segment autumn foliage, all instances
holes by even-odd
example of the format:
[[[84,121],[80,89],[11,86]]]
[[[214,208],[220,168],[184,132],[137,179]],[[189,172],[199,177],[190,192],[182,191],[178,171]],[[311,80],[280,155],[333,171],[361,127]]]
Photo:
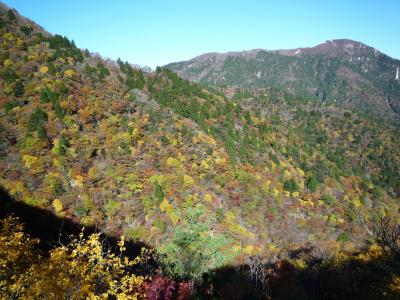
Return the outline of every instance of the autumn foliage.
[[[136,299],[144,297],[144,288],[143,284],[146,278],[142,276],[133,274],[130,270],[141,261],[141,257],[131,260],[124,256],[124,238],[122,237],[119,242],[118,254],[105,250],[99,234],[93,234],[86,238],[83,233],[78,237],[73,237],[69,244],[56,247],[47,253],[42,253],[35,247],[39,241],[24,233],[22,226],[17,220],[11,216],[1,221],[0,242],[0,273],[1,277],[0,284],[1,294],[4,298],[31,299],[43,298],[48,299],[80,299],[84,298],[97,299],[108,299],[112,297],[119,299]]]
[[[222,87],[206,87],[186,81],[168,69],[158,68],[153,72],[147,72],[127,62],[109,60],[79,48],[67,37],[51,35],[18,14],[0,5],[0,185],[17,201],[46,210],[84,225],[96,227],[110,235],[123,236],[130,241],[144,241],[152,246],[162,271],[148,277],[129,272],[142,258],[129,260],[103,250],[98,235],[74,237],[69,245],[61,245],[47,253],[35,252],[37,240],[26,235],[12,218],[4,221],[1,249],[5,260],[1,278],[4,290],[11,297],[115,297],[142,297],[144,292],[151,298],[183,297],[188,291],[210,283],[216,271],[229,265],[245,265],[256,256],[264,262],[289,258],[291,251],[311,246],[324,260],[327,253],[355,253],[367,245],[368,237],[363,222],[371,224],[386,216],[399,222],[400,170],[400,141],[397,126],[339,107],[301,98],[280,90],[252,91],[238,90],[234,97],[228,97]],[[306,261],[289,262],[290,268],[304,267]]]

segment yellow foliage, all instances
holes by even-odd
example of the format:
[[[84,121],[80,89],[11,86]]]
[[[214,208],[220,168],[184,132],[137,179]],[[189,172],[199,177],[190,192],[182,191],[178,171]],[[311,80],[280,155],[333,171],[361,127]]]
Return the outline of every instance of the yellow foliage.
[[[185,156],[181,153],[179,151],[178,156],[179,161],[183,162],[187,161],[186,160]]]
[[[37,54],[36,53],[32,53],[28,55],[28,60],[35,60],[37,58]]]
[[[270,181],[268,179],[267,181],[263,183],[262,188],[263,193],[268,194],[269,192],[270,185]]]
[[[72,69],[66,69],[68,70],[64,71],[64,75],[67,77],[72,78],[74,75],[75,77],[75,71]]]
[[[132,131],[132,137],[135,138],[139,137],[139,129],[135,127]]]
[[[7,67],[13,65],[13,61],[10,59],[6,59],[3,64],[5,64],[3,65]]]
[[[174,210],[174,209],[171,204],[170,204],[166,198],[164,198],[159,207],[161,211],[166,213],[173,223],[174,224],[176,224],[177,223],[179,218],[178,217]]]
[[[131,260],[123,256],[125,248],[124,238],[122,236],[118,244],[120,255],[104,251],[102,240],[99,234],[92,234],[87,238],[83,238],[83,233],[68,244],[53,249],[43,255],[38,255],[34,248],[40,241],[31,238],[23,232],[21,224],[14,218],[9,217],[1,221],[0,240],[0,289],[1,299],[132,299],[145,298],[143,291],[143,285],[145,277],[132,273],[133,267],[142,261],[141,256]]]
[[[207,202],[211,202],[213,198],[211,194],[207,193],[206,193],[204,197],[204,200]]]
[[[303,206],[309,207],[313,207],[314,206],[314,202],[312,201],[305,200],[299,199],[300,204]]]
[[[215,163],[218,165],[222,165],[226,164],[226,159],[222,157],[216,157],[215,159]]]
[[[23,193],[25,191],[25,187],[23,182],[21,181],[15,181],[17,182],[12,182],[12,184],[8,185],[8,184],[4,186],[9,190],[9,191],[11,195],[15,196],[18,193]]]
[[[296,168],[296,169],[300,176],[304,177],[305,176],[305,172],[300,168]]]
[[[71,186],[74,187],[82,187],[83,185],[83,177],[81,175],[77,175],[75,178],[75,180],[72,180]]]
[[[180,168],[182,167],[182,163],[177,159],[172,157],[169,157],[167,160],[167,164],[169,167]]]
[[[400,295],[400,276],[396,275],[392,275],[392,281],[389,287],[393,293],[397,293],[395,294]]]
[[[67,60],[68,60],[68,64],[70,65],[74,65],[75,63],[75,61],[73,57],[68,57]]]
[[[44,206],[48,205],[48,201],[45,199],[43,199],[35,198],[30,195],[26,193],[23,196],[23,201],[27,204],[31,206],[42,207],[46,207]]]
[[[126,178],[126,182],[129,189],[135,193],[141,192],[143,188],[144,187],[142,183],[138,181],[138,177],[136,174],[132,173],[130,174],[128,174]]]
[[[112,140],[114,143],[118,143],[127,142],[129,143],[131,138],[130,134],[126,132],[122,132],[117,134],[116,134],[112,136]]]
[[[206,160],[202,160],[200,164],[203,169],[208,170],[210,167],[207,161]]]
[[[352,134],[348,134],[347,136],[347,140],[350,142],[353,142],[354,140],[354,138]]]
[[[246,238],[253,239],[255,238],[255,236],[251,231],[250,233],[247,229],[236,222],[234,213],[230,211],[228,211],[225,215],[224,222],[229,228],[229,230],[241,236]]]
[[[48,71],[48,67],[47,66],[43,66],[39,68],[39,72],[43,74],[46,74]]]
[[[199,133],[197,137],[197,140],[211,145],[216,145],[216,141],[215,140],[212,136],[201,133]]]
[[[359,198],[354,198],[353,201],[352,201],[355,207],[358,208],[361,206],[361,202]]]
[[[236,244],[232,247],[232,252],[237,254],[241,252],[241,248],[242,249],[240,245]]]
[[[168,212],[173,210],[173,208],[166,198],[164,198],[160,205],[160,210],[163,212]]]
[[[24,162],[25,167],[29,169],[33,167],[35,165],[36,165],[39,159],[38,157],[33,156],[26,154],[22,156],[22,158]]]
[[[291,260],[292,265],[297,269],[302,270],[307,268],[307,264],[304,260],[299,258],[300,259],[295,259]]]
[[[299,193],[297,190],[296,192],[292,192],[292,197],[297,198],[299,197]]]
[[[253,255],[254,254],[254,250],[255,250],[253,246],[252,245],[248,245],[244,248],[244,252],[249,255]]]
[[[57,198],[53,200],[52,204],[57,214],[60,214],[61,213],[63,209],[63,205],[61,201]]]
[[[184,184],[185,186],[189,187],[193,185],[194,183],[194,179],[190,176],[185,174],[183,178]]]
[[[18,38],[16,45],[17,48],[21,50],[23,50],[23,49],[25,45],[24,41],[22,39]]]
[[[177,146],[178,142],[178,140],[174,138],[173,137],[170,141],[171,145],[176,146]]]
[[[52,151],[53,154],[58,154],[60,151],[60,146],[59,139],[57,138],[55,138],[53,142],[53,146]]]
[[[3,37],[4,39],[9,41],[13,41],[15,38],[14,34],[11,32],[7,32],[5,33],[4,33]]]
[[[268,245],[268,250],[271,252],[276,252],[278,249],[276,245],[271,243],[271,244]]]
[[[88,177],[91,179],[95,179],[97,177],[98,173],[98,171],[99,171],[97,167],[93,166],[94,167],[90,167],[88,173]]]
[[[153,185],[157,183],[160,185],[164,185],[165,182],[166,184],[166,177],[164,175],[160,174],[161,175],[151,175],[153,176],[149,177],[149,180]]]
[[[53,162],[54,166],[58,168],[62,167],[62,163],[60,159],[56,157],[54,159],[53,157]]]

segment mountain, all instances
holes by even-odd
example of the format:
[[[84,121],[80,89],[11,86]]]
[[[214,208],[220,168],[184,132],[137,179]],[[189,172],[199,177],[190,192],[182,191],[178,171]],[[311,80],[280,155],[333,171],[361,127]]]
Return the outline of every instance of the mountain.
[[[160,291],[173,279],[206,285],[204,298],[211,298],[214,274],[222,274],[230,266],[237,269],[244,264],[246,270],[257,270],[272,280],[279,277],[266,263],[285,274],[316,278],[315,273],[305,274],[302,270],[314,271],[330,263],[334,269],[341,262],[351,265],[351,255],[355,253],[359,265],[383,257],[383,251],[366,255],[357,253],[369,245],[365,228],[386,216],[398,221],[400,189],[400,138],[394,125],[328,103],[300,98],[280,89],[271,88],[261,92],[243,92],[230,99],[217,90],[187,81],[168,69],[160,68],[148,74],[128,62],[107,60],[79,48],[67,37],[49,34],[14,11],[0,5],[0,185],[11,197],[27,206],[115,236],[125,236],[128,241],[142,241],[151,246],[161,267],[164,280],[153,274]],[[13,222],[6,220],[0,231],[1,241],[24,236],[19,230],[9,235]],[[13,270],[15,258],[11,256],[8,298],[17,298]],[[374,293],[389,289],[384,285],[361,289],[350,280],[354,289]],[[74,242],[74,248],[85,252],[81,259],[87,258],[89,242]],[[23,244],[18,239],[12,243],[0,243],[1,259],[11,254],[1,247]],[[236,272],[232,272],[221,280],[228,285],[225,292],[229,294],[229,284],[233,284]],[[62,247],[58,252],[43,257],[62,259],[67,250]],[[315,292],[303,286],[304,280],[297,283],[304,295]],[[77,266],[73,263],[76,250],[71,250],[67,265]],[[371,276],[366,272],[370,279],[393,280],[391,276]],[[20,279],[24,282],[30,278],[28,269]],[[51,270],[44,270],[43,279],[50,278]],[[91,241],[101,255],[98,240]],[[26,283],[21,285],[26,288],[34,285]],[[234,286],[247,284],[236,282]]]
[[[400,117],[400,80],[396,80],[396,71],[400,66],[400,60],[394,59],[369,46],[350,40],[342,39],[338,40],[330,40],[314,47],[271,51],[258,49],[249,51],[221,53],[207,53],[186,61],[168,64],[167,67],[185,79],[207,85],[253,89],[272,87],[284,89],[300,96],[319,99],[325,103],[335,103],[347,108],[355,109],[370,113],[376,116],[391,119]]]

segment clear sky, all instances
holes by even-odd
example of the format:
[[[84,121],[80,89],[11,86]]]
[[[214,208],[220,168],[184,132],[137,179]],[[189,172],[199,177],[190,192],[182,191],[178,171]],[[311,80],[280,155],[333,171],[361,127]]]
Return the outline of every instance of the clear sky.
[[[23,15],[32,19],[50,32],[65,35],[74,40],[78,47],[87,48],[104,56],[115,59],[119,57],[132,63],[153,67],[176,61],[185,60],[206,52],[219,52],[247,50],[256,48],[273,49],[281,49],[312,46],[330,39],[347,38],[366,43],[395,58],[400,59],[400,0],[311,0],[307,1],[293,0],[200,0],[117,0],[111,1],[99,0],[2,0],[8,5],[15,8]]]

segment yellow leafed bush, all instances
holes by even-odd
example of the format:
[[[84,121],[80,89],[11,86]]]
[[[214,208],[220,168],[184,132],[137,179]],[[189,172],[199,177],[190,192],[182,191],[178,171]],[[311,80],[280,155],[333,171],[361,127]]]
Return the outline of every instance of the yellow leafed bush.
[[[22,226],[15,217],[9,217],[1,221],[0,240],[0,291],[1,299],[132,299],[145,298],[143,290],[144,276],[135,275],[130,269],[142,261],[141,257],[131,260],[123,256],[125,250],[125,241],[122,236],[118,245],[120,256],[105,251],[99,234],[93,234],[86,238],[82,234],[67,245],[60,246],[50,251],[48,255],[39,255],[35,248],[39,241],[31,238],[23,232]]]
[[[53,200],[52,204],[57,214],[60,214],[62,212],[63,208],[62,202],[57,198]]]
[[[39,72],[43,74],[46,74],[48,71],[48,67],[47,66],[43,66],[39,68]]]
[[[74,76],[75,75],[75,71],[72,69],[67,69],[64,73],[65,76],[70,78]]]
[[[185,174],[183,178],[184,184],[185,186],[189,187],[193,185],[194,183],[194,179],[190,176]]]

